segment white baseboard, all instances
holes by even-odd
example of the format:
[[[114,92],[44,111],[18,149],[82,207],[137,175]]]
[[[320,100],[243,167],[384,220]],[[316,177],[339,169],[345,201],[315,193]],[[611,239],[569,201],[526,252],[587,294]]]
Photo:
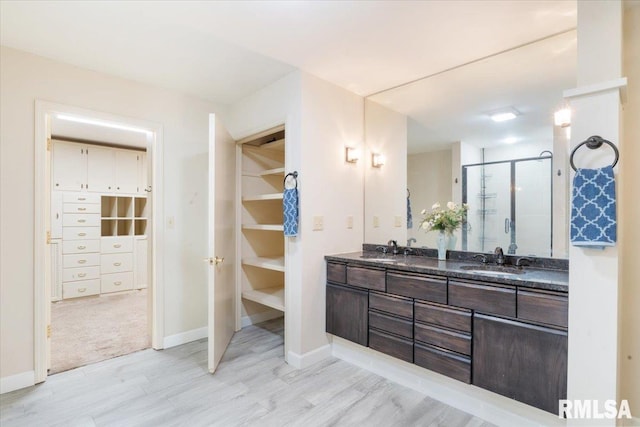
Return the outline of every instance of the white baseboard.
[[[278,310],[271,310],[248,316],[242,316],[241,321],[241,327],[244,328],[244,327],[281,317],[283,317],[283,313]]]
[[[208,327],[201,327],[203,328],[194,329],[170,336],[164,337],[163,342],[163,348],[166,349],[180,345],[200,339],[208,337]]]
[[[302,354],[302,355],[289,351],[287,357],[287,363],[292,366],[298,369],[302,369],[312,365],[326,358],[331,356],[332,352],[331,346],[328,344],[318,348],[309,352]]]
[[[5,377],[0,378],[0,395],[5,393],[35,385],[35,371],[28,371],[22,373]]]
[[[541,426],[565,426],[566,422],[555,415],[477,387],[472,385],[466,384],[409,363],[399,360],[362,346],[350,342],[337,337],[333,337],[332,344],[332,355],[402,385],[410,388],[446,404],[500,426],[536,427]]]

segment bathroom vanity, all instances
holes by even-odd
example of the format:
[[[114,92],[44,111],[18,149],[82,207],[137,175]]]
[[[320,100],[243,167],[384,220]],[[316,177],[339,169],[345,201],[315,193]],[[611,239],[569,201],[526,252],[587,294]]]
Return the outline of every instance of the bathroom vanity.
[[[567,369],[568,274],[566,270],[529,268],[494,271],[489,266],[468,260],[439,261],[427,256],[382,256],[374,251],[327,256],[326,331],[331,334],[463,382],[477,386],[556,414],[558,410],[558,399],[566,399]]]

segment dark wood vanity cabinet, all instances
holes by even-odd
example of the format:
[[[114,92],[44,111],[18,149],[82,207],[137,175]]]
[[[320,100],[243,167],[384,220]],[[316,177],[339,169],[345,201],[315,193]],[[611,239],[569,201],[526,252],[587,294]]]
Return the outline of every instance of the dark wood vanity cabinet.
[[[327,332],[364,346],[368,346],[368,291],[362,290],[331,284],[327,284],[326,291],[326,330]]]
[[[369,294],[369,347],[381,352],[408,362],[413,362],[413,300],[372,291]]]

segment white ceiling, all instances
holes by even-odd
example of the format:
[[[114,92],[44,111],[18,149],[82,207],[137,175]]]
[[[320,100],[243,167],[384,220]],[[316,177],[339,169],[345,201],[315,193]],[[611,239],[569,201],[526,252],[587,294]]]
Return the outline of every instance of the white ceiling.
[[[576,2],[563,0],[433,1],[121,1],[0,1],[0,42],[4,45],[79,66],[159,86],[175,89],[223,104],[231,104],[298,68],[362,95],[367,95],[454,67],[553,34],[574,28],[576,24]],[[464,104],[472,97],[456,100]]]

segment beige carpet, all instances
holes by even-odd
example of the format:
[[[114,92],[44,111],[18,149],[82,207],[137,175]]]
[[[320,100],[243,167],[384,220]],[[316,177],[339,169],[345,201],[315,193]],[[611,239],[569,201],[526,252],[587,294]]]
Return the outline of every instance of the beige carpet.
[[[147,290],[141,290],[127,293],[111,294],[59,301],[52,304],[51,368],[49,374],[56,373],[141,350],[150,347],[147,320]]]

